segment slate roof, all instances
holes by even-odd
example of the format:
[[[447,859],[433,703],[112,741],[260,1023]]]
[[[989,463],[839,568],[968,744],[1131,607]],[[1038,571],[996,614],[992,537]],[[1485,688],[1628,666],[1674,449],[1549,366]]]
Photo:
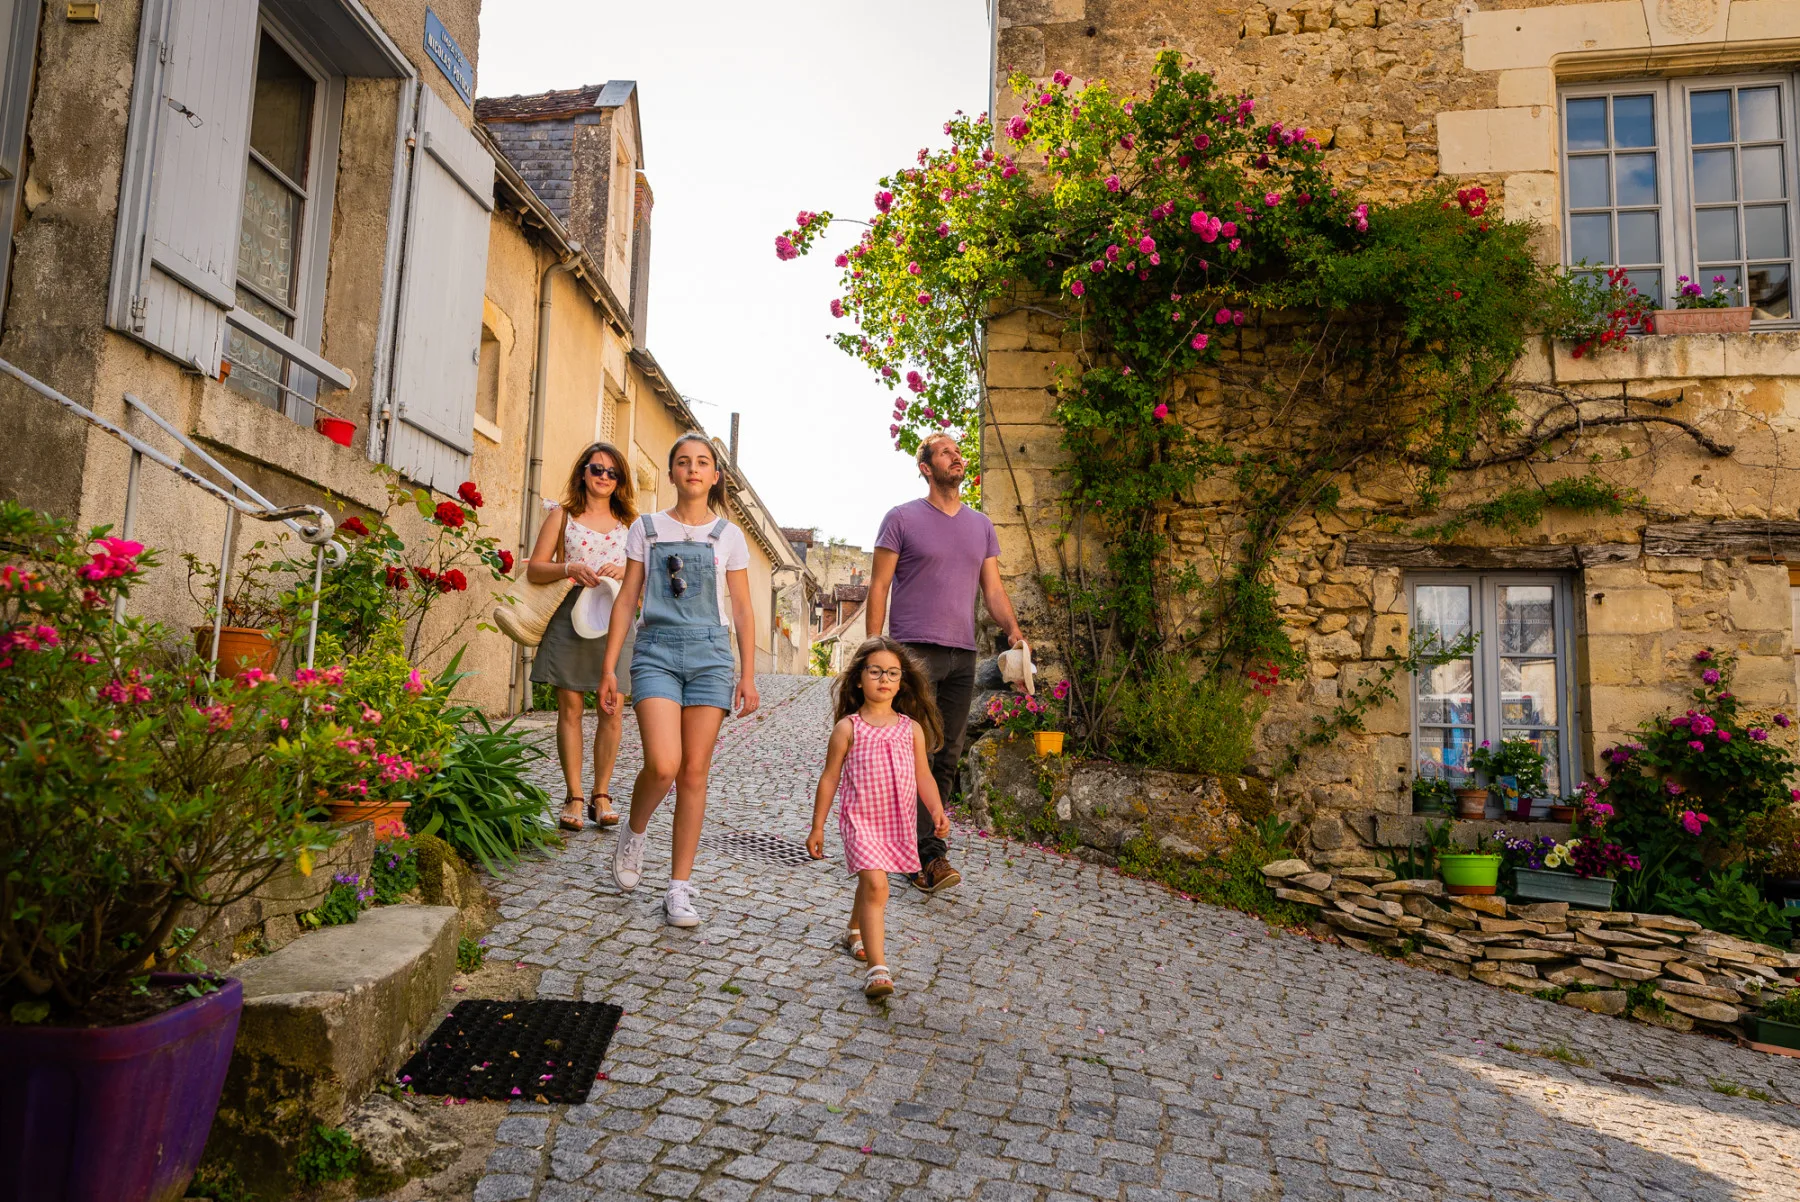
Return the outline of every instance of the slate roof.
[[[614,107],[625,102],[635,86],[634,81],[617,81],[533,94],[478,98],[475,103],[475,115],[481,122],[529,121],[571,118],[585,112]]]

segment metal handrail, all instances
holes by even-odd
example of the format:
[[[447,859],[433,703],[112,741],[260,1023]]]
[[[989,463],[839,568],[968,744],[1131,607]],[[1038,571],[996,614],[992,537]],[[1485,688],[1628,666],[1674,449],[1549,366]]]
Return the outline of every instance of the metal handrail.
[[[308,504],[275,507],[140,400],[129,393],[123,395],[129,405],[150,417],[157,425],[252,499],[246,500],[192,470],[4,359],[0,359],[0,371],[128,446],[132,450],[121,535],[129,539],[135,525],[141,462],[146,458],[228,505],[213,623],[208,678],[216,675],[224,610],[223,600],[230,574],[237,515],[261,521],[286,523],[306,544],[316,546],[311,614],[309,620],[305,664],[310,668],[314,661],[323,571],[327,557],[341,563],[345,549],[334,543],[335,521],[321,506]],[[123,596],[115,602],[114,621],[123,620]],[[296,520],[311,516],[310,526]]]

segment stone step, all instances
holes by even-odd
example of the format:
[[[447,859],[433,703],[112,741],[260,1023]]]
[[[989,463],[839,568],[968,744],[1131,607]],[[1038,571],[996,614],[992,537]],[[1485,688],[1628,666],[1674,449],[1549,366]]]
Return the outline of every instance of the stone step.
[[[438,1006],[454,972],[461,920],[455,907],[402,905],[373,908],[353,923],[305,934],[272,955],[238,964],[232,972],[244,985],[244,1006],[225,1089],[208,1148],[208,1158],[226,1157],[253,1190],[282,1179],[291,1158],[313,1125],[337,1126],[374,1086],[390,1076],[443,1015]]]

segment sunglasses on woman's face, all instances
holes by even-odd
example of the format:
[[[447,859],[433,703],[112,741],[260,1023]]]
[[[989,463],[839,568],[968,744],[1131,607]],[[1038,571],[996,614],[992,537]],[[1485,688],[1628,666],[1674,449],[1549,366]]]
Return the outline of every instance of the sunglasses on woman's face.
[[[670,581],[671,591],[676,598],[683,596],[688,587],[688,583],[682,573],[683,569],[683,561],[678,555],[670,555],[665,558]]]
[[[584,466],[588,476],[598,479],[609,479],[616,482],[622,479],[622,474],[616,469],[607,465],[595,463],[590,463]]]

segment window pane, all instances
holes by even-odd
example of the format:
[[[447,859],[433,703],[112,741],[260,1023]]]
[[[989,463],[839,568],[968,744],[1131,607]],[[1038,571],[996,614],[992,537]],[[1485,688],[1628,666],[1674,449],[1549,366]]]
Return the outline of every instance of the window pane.
[[[1729,90],[1710,91],[1690,93],[1691,139],[1694,144],[1733,142]]]
[[[300,199],[275,177],[252,161],[248,167],[238,254],[238,280],[254,287],[265,295],[286,303],[292,303],[297,232],[301,206]]]
[[[1468,756],[1475,743],[1473,728],[1426,728],[1419,731],[1419,768],[1421,776],[1449,778],[1453,786],[1461,786],[1469,775]]]
[[[284,380],[285,358],[273,348],[233,327],[227,326],[226,356],[234,368],[226,382],[232,389],[277,410],[281,409],[282,392],[274,382]],[[277,329],[287,332],[287,317],[241,287],[237,291],[238,304]]]
[[[1735,266],[1719,266],[1700,270],[1700,278],[1704,292],[1710,294],[1720,287],[1729,291],[1741,287],[1740,269]],[[1744,303],[1733,295],[1730,299],[1738,303]]]
[[[1618,217],[1619,263],[1653,263],[1661,260],[1658,215],[1655,211],[1621,212]]]
[[[1472,660],[1456,660],[1421,672],[1417,684],[1417,713],[1420,724],[1457,723],[1474,723]]]
[[[1607,176],[1607,156],[1583,156],[1571,158],[1569,162],[1569,203],[1571,208],[1599,208],[1608,206],[1611,201]]]
[[[1618,147],[1651,147],[1656,145],[1654,122],[1654,98],[1648,95],[1613,98],[1614,145]]]
[[[1790,268],[1787,264],[1765,265],[1758,264],[1749,267],[1749,302],[1754,308],[1753,317],[1767,320],[1789,318],[1792,314]]]
[[[1785,205],[1748,207],[1744,208],[1744,229],[1747,258],[1782,258],[1788,255],[1787,209]]]
[[[1735,151],[1728,149],[1718,150],[1696,151],[1692,154],[1695,196],[1696,203],[1708,203],[1732,201],[1738,198],[1734,167]]]
[[[1636,288],[1639,294],[1647,298],[1655,304],[1660,305],[1662,300],[1661,272],[1657,270],[1639,270],[1626,273],[1628,280],[1632,287]]]
[[[1696,230],[1699,260],[1706,262],[1739,258],[1739,246],[1736,208],[1696,210]]]
[[[1740,142],[1775,140],[1782,136],[1778,87],[1745,88],[1738,92],[1738,106],[1740,126]]]
[[[1555,659],[1518,659],[1501,657],[1500,665],[1502,724],[1526,726],[1555,725],[1558,719],[1558,698],[1556,664]]]
[[[1610,218],[1607,214],[1573,215],[1570,220],[1571,258],[1575,263],[1607,264],[1612,262]]]
[[[1653,154],[1616,155],[1615,166],[1617,203],[1622,206],[1629,205],[1652,205],[1657,203],[1656,159]]]
[[[1572,150],[1593,149],[1603,149],[1607,148],[1606,125],[1606,101],[1603,97],[1567,100],[1568,147]]]
[[[1471,590],[1469,586],[1451,585],[1418,585],[1414,595],[1414,625],[1423,637],[1445,644],[1453,643],[1471,630]]]
[[[1522,653],[1555,655],[1554,606],[1554,589],[1547,585],[1511,585],[1498,588],[1498,618],[1499,654],[1504,655]]]
[[[1748,200],[1762,200],[1785,198],[1784,175],[1781,147],[1754,147],[1742,151],[1742,179],[1744,198]]]
[[[267,33],[263,33],[259,52],[250,139],[252,147],[292,180],[303,185],[306,181],[315,81]]]

